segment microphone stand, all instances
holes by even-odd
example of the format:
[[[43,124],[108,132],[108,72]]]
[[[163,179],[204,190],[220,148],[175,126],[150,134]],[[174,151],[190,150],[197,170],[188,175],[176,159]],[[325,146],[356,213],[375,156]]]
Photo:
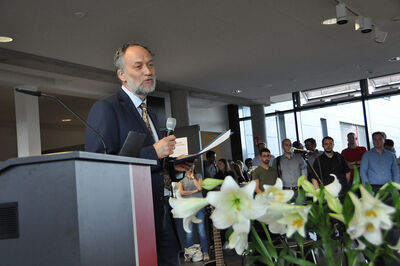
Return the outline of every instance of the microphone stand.
[[[322,184],[322,182],[319,176],[316,172],[314,168],[309,161],[307,157],[307,153],[303,152],[302,151],[301,155],[303,159],[306,163],[309,168],[313,171],[313,173],[319,182]]]
[[[66,109],[71,113],[81,122],[89,128],[99,137],[102,143],[104,149],[104,153],[107,154],[107,151],[105,143],[103,137],[91,126],[85,121],[76,113],[69,107],[56,96],[51,95],[38,91],[34,91],[18,88],[14,89],[18,92],[30,95],[39,97],[42,96],[48,97],[54,99]]]

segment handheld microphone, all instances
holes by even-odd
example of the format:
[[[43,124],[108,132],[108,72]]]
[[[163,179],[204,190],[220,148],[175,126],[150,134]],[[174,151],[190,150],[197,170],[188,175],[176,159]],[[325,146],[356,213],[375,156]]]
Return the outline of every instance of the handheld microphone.
[[[166,122],[166,127],[167,131],[166,132],[166,136],[169,136],[174,134],[174,130],[176,126],[176,119],[171,117],[169,117]]]
[[[296,153],[312,153],[312,151],[301,149],[297,149],[299,148],[292,147],[291,150],[291,152]]]
[[[106,145],[102,136],[92,127],[83,119],[69,107],[57,97],[53,95],[46,94],[39,91],[35,91],[21,88],[15,88],[16,91],[21,93],[39,97],[43,96],[55,99],[55,100],[71,113],[81,122],[87,127],[95,133],[100,139],[102,143],[104,149],[104,153],[107,154],[107,152]]]
[[[169,136],[174,134],[174,130],[176,125],[176,119],[171,117],[168,117],[166,123],[166,129],[165,137]],[[163,168],[166,168],[167,164],[167,163],[169,156],[165,158],[164,157],[163,164]]]

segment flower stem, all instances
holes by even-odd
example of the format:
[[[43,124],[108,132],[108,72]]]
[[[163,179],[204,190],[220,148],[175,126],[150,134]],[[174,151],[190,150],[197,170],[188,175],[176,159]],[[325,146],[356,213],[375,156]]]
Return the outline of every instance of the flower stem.
[[[268,262],[269,265],[273,266],[275,264],[272,262],[272,258],[268,251],[265,247],[261,239],[255,229],[253,223],[251,226],[251,231],[253,235],[256,240],[257,243],[261,250],[262,254],[263,255],[267,258]]]
[[[261,224],[266,235],[269,243],[272,245],[273,245],[272,240],[268,231],[268,229],[267,229],[265,224],[263,223],[261,223]]]

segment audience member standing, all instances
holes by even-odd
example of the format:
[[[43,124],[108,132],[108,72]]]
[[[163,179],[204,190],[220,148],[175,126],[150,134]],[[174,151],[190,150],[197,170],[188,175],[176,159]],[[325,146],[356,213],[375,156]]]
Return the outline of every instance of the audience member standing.
[[[337,152],[333,152],[334,142],[333,138],[327,136],[323,138],[322,143],[324,149],[324,153],[317,158],[314,162],[313,166],[316,172],[319,176],[323,184],[326,185],[334,181],[334,177],[330,175],[335,174],[342,186],[341,193],[342,194],[346,193],[349,189],[350,175],[350,169],[347,164],[342,155]],[[319,184],[314,174],[312,174],[312,181],[314,185],[318,190]]]
[[[260,142],[257,146],[258,152],[258,156],[257,154],[253,160],[253,166],[259,166],[261,165],[261,161],[260,154],[261,150],[267,148],[265,143],[264,142]],[[272,166],[273,159],[276,158],[272,155],[271,154],[270,166]]]
[[[282,180],[284,189],[289,189],[297,191],[297,184],[298,178],[302,175],[307,176],[307,168],[306,164],[301,156],[297,154],[293,154],[291,151],[292,146],[290,139],[284,139],[282,142],[282,147],[284,154],[276,158],[273,163],[273,167],[278,170],[278,175]]]
[[[306,156],[310,164],[313,165],[314,162],[317,157],[323,153],[323,152],[317,150],[316,147],[316,140],[313,138],[309,138],[304,141],[304,142],[306,150],[310,151]],[[310,170],[307,171],[310,172]]]
[[[215,178],[222,179],[224,179],[227,175],[234,177],[234,174],[231,169],[227,160],[225,159],[220,159],[217,164],[218,170],[217,174],[216,174]]]
[[[384,149],[385,149],[391,152],[396,156],[396,151],[394,147],[394,141],[390,139],[386,139],[384,143]]]
[[[372,134],[374,148],[364,154],[361,161],[361,169],[360,171],[363,184],[367,182],[371,184],[375,192],[383,185],[388,182],[392,181],[400,183],[399,170],[397,166],[396,159],[393,153],[384,149],[384,142],[385,140],[383,132],[376,132]]]
[[[348,148],[344,149],[341,154],[347,163],[349,167],[351,170],[351,180],[353,180],[354,172],[353,167],[355,164],[360,172],[360,165],[363,154],[368,151],[365,147],[359,146],[357,144],[357,138],[355,134],[351,132],[347,134],[348,146]]]
[[[214,178],[218,170],[216,163],[216,154],[214,151],[210,150],[211,151],[207,151],[206,156],[206,160],[204,164],[204,172],[205,178]]]
[[[270,150],[266,148],[260,151],[261,159],[261,165],[255,169],[252,173],[253,180],[255,180],[256,184],[256,193],[262,193],[264,190],[263,186],[264,184],[269,185],[274,185],[278,176],[278,171],[274,168],[269,166],[271,156],[270,154]]]
[[[177,185],[181,195],[185,198],[190,198],[194,197],[201,198],[203,197],[201,184],[202,182],[202,178],[200,174],[195,174],[193,165],[188,171],[186,171],[185,176]],[[202,208],[196,215],[197,218],[201,220],[201,222],[197,224],[201,247],[203,254],[203,260],[205,261],[209,260],[208,247],[207,235],[205,225],[205,208]],[[193,224],[194,223],[190,222],[189,226],[191,233],[185,232],[186,238],[186,249],[193,245]]]

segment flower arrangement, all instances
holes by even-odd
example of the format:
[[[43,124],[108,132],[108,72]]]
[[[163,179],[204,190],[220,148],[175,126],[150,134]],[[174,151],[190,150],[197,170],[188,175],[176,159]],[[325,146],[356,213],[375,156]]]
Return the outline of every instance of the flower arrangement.
[[[216,209],[210,216],[215,227],[219,229],[226,229],[231,228],[228,247],[236,250],[237,254],[247,256],[247,264],[251,265],[256,261],[269,265],[285,265],[289,264],[304,265],[314,265],[313,261],[309,259],[313,250],[319,250],[319,263],[325,263],[329,265],[341,265],[345,262],[349,265],[358,265],[363,264],[374,265],[377,259],[391,266],[393,261],[400,261],[396,254],[400,249],[400,241],[389,243],[386,239],[389,233],[400,225],[400,207],[399,194],[400,184],[391,182],[386,184],[374,196],[371,185],[361,186],[357,168],[355,168],[354,182],[350,190],[345,196],[342,204],[338,197],[341,187],[336,177],[331,184],[315,189],[313,185],[302,176],[298,180],[298,196],[294,199],[294,190],[283,190],[282,181],[278,178],[274,186],[264,185],[264,192],[254,196],[256,183],[253,181],[241,187],[229,175],[225,180],[205,179],[202,185],[205,189],[210,190],[220,185],[220,191],[209,191],[206,198],[171,198],[172,213],[175,218],[183,218],[184,230],[189,231],[189,222],[200,222],[195,216],[198,211],[210,204]],[[314,241],[309,239],[310,232],[314,235]],[[279,235],[278,239],[273,239],[271,234]],[[287,239],[292,240],[296,245],[291,245]],[[387,201],[393,202],[393,206],[387,205]],[[261,231],[256,229],[257,222]],[[359,192],[361,197],[356,196]]]

